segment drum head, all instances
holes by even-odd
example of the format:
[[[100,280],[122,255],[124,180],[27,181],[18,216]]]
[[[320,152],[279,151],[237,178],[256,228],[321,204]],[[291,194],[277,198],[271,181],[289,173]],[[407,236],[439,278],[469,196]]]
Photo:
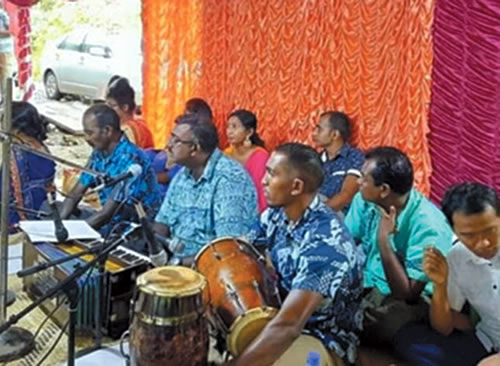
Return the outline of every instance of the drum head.
[[[272,366],[299,366],[308,364],[322,366],[340,366],[344,363],[339,359],[337,355],[330,353],[324,346],[321,341],[316,338],[309,335],[302,334],[289,348]]]
[[[201,292],[207,283],[204,276],[193,270],[182,266],[166,266],[164,267],[158,267],[146,272],[138,277],[137,282],[137,287],[141,292],[164,297],[178,297],[191,296]]]
[[[256,338],[271,319],[275,316],[278,311],[277,309],[269,307],[264,307],[260,308],[255,308],[238,317],[232,325],[228,336],[226,340],[228,350],[229,350],[232,355],[236,356],[242,353],[251,342]]]

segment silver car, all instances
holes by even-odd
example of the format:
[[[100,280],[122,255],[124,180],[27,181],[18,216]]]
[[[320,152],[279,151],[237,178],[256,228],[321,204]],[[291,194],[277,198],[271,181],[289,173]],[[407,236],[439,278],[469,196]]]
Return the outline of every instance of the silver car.
[[[87,97],[92,100],[104,100],[107,86],[118,77],[126,77],[136,92],[136,103],[141,106],[142,96],[142,62],[141,37],[137,34],[110,34],[103,31],[92,29],[78,29],[62,37],[47,47],[42,56],[42,73],[46,94],[49,99],[59,99],[64,95],[71,95]]]

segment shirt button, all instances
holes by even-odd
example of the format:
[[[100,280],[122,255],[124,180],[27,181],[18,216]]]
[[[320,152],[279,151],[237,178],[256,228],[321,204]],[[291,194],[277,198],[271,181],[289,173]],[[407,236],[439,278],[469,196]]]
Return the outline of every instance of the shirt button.
[[[497,290],[495,289],[497,289],[497,285],[493,285],[493,289]]]

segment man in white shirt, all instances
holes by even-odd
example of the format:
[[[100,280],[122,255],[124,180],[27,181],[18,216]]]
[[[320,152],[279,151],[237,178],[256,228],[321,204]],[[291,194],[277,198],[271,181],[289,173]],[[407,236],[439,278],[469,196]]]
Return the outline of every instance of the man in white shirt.
[[[458,239],[446,258],[434,247],[427,247],[422,267],[435,286],[430,309],[430,322],[433,330],[423,325],[411,325],[402,329],[396,337],[396,351],[412,365],[478,365],[497,365],[500,348],[500,201],[494,189],[478,183],[464,183],[449,188],[442,201],[442,209],[453,228]],[[469,317],[461,312],[467,301],[482,319],[474,328]]]

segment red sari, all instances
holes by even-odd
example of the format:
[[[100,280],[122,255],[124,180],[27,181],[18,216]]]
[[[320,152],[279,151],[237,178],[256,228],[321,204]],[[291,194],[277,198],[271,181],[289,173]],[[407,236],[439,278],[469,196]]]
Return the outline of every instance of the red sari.
[[[129,140],[133,143],[138,147],[143,149],[152,148],[154,147],[153,137],[150,130],[146,124],[139,116],[135,116],[127,121],[122,123],[122,128]]]

